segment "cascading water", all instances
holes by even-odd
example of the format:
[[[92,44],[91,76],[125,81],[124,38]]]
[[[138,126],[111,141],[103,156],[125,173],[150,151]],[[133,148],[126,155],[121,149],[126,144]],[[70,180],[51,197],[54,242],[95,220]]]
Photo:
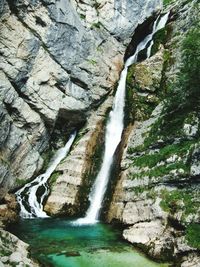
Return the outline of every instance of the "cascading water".
[[[79,225],[86,224],[93,224],[97,222],[99,217],[99,214],[104,196],[107,186],[112,163],[113,161],[113,156],[117,147],[121,140],[122,133],[124,126],[124,115],[125,97],[126,83],[126,79],[128,68],[132,64],[137,62],[139,52],[146,48],[149,43],[147,51],[147,57],[150,57],[151,53],[151,49],[153,45],[153,36],[157,31],[161,29],[166,25],[169,16],[169,12],[159,19],[159,16],[154,23],[152,33],[146,36],[143,41],[139,43],[135,52],[133,56],[132,56],[126,61],[125,66],[121,74],[112,110],[109,115],[109,119],[106,126],[105,143],[105,150],[104,154],[103,161],[101,168],[98,174],[89,197],[90,205],[85,217],[79,219],[74,223]]]
[[[24,218],[30,218],[39,217],[44,218],[49,216],[43,211],[43,204],[44,198],[48,195],[49,191],[47,184],[48,179],[56,168],[63,158],[65,158],[71,147],[76,136],[76,132],[70,136],[70,137],[68,141],[64,147],[59,149],[54,156],[49,165],[45,173],[40,175],[33,181],[27,184],[16,193],[17,200],[20,206],[20,216]],[[44,191],[41,195],[40,199],[37,196],[37,192],[42,189]]]

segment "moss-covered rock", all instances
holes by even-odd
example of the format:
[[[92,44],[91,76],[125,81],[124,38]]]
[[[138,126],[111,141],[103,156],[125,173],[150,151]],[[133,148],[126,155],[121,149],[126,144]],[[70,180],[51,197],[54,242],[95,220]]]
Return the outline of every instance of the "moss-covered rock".
[[[199,240],[200,204],[199,200],[200,196],[200,166],[199,162],[200,158],[199,91],[199,37],[198,29],[199,22],[198,15],[199,1],[189,1],[179,0],[176,4],[173,0],[173,18],[167,28],[157,33],[154,46],[153,56],[143,62],[133,66],[129,69],[127,81],[128,90],[132,89],[132,98],[131,109],[133,113],[132,119],[133,129],[129,137],[128,143],[123,155],[121,166],[122,171],[112,201],[107,221],[120,222],[125,229],[123,233],[125,238],[140,247],[153,257],[164,260],[173,260],[176,266],[198,266]],[[148,97],[156,97],[152,102],[148,102]],[[157,52],[161,44],[163,48]],[[197,30],[193,30],[196,26]]]

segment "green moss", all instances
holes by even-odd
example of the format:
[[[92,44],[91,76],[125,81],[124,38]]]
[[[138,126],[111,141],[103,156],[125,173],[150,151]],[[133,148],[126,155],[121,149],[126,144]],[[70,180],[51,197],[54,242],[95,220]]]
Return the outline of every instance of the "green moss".
[[[86,17],[84,14],[80,14],[80,18],[84,20]]]
[[[153,55],[158,51],[161,44],[163,44],[164,45],[167,41],[168,37],[168,33],[167,26],[166,27],[160,30],[155,34],[153,40],[154,38],[154,42],[151,52],[152,56]]]
[[[141,194],[147,190],[148,190],[148,188],[144,186],[136,186],[138,187],[133,187],[132,189],[133,191],[136,195],[140,195]]]
[[[177,77],[177,81],[172,87],[168,95],[165,107],[163,116],[163,120],[169,129],[169,122],[173,121],[175,127],[175,120],[171,120],[172,117],[177,118],[178,125],[176,126],[182,125],[185,117],[191,112],[195,112],[199,113],[200,109],[200,92],[199,88],[200,78],[200,67],[199,69],[200,61],[200,27],[198,27],[198,23],[196,23],[196,27],[188,32],[186,37],[183,42],[182,49],[182,65],[179,73]]]
[[[175,1],[173,0],[163,0],[163,4],[166,6],[169,5]]]
[[[47,167],[48,167],[49,163],[55,152],[53,150],[49,149],[47,151],[42,154],[42,157],[44,161],[43,164],[42,168],[42,172],[46,171]]]
[[[17,178],[15,183],[16,183],[17,186],[21,186],[27,183],[27,180],[23,179],[21,179]]]
[[[133,97],[133,91],[131,85],[130,87],[131,81],[132,78],[129,76],[132,76],[131,71],[128,71],[127,79],[129,86],[128,84],[126,92],[125,113],[124,111],[125,116],[124,120],[125,122],[125,126],[126,126],[134,120],[135,114],[135,109]]]
[[[150,100],[144,96],[139,95],[141,92],[140,86],[136,83],[135,82],[134,73],[135,75],[135,66],[133,63],[133,65],[129,67],[127,75],[126,83],[127,87],[126,104],[126,110],[125,115],[126,113],[126,119],[130,122],[132,122],[136,120],[144,120],[149,118],[153,110],[159,102],[159,98],[155,97],[155,96]],[[145,74],[144,72],[144,77],[146,77]],[[145,71],[144,69],[143,72]]]
[[[189,245],[196,248],[200,249],[200,224],[191,224],[187,227],[186,232],[186,240],[187,240]]]
[[[102,26],[101,22],[95,22],[97,23],[93,23],[90,28],[93,29],[95,28],[100,29],[101,25]]]
[[[52,185],[56,182],[58,177],[63,173],[59,171],[54,171],[56,172],[53,172],[48,181],[50,185]]]
[[[89,59],[87,60],[92,66],[93,64],[93,66],[97,64],[97,61],[93,59]]]

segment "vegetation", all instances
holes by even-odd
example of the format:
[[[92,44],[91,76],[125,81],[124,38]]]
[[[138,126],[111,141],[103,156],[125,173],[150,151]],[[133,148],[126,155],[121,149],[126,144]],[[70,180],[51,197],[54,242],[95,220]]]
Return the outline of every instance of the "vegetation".
[[[174,0],[164,0],[163,3],[165,6],[166,6],[172,3]]]
[[[22,186],[26,184],[27,182],[27,180],[23,179],[21,179],[17,178],[16,181],[16,185],[18,186]]]
[[[181,157],[188,153],[189,150],[193,148],[193,146],[190,146],[194,143],[191,141],[184,141],[186,142],[175,144],[167,145],[160,149],[158,153],[150,154],[146,154],[142,156],[138,157],[134,159],[133,164],[136,166],[142,167],[147,166],[151,168],[153,167],[160,162],[163,161],[167,160],[170,156],[175,155]]]
[[[179,74],[177,78],[177,83],[173,86],[169,92],[164,112],[163,122],[163,131],[169,128],[176,128],[180,127],[183,123],[185,118],[189,113],[194,112],[198,114],[200,110],[200,67],[199,69],[200,61],[200,29],[197,27],[189,32],[183,43],[183,64],[180,70]],[[177,120],[171,120],[172,115]]]
[[[93,64],[93,66],[97,64],[97,61],[93,59],[89,59],[87,60],[92,66]]]
[[[49,163],[55,152],[56,151],[54,151],[50,149],[49,149],[43,153],[42,157],[44,161],[43,164],[42,168],[42,172],[46,171],[47,167],[48,167]]]
[[[138,93],[141,93],[141,90],[139,86],[135,81],[135,76],[134,78],[135,70],[135,65],[133,64],[134,65],[130,66],[128,71],[126,83],[127,87],[126,104],[126,108],[125,112],[126,116],[125,120],[129,122],[131,122],[137,120],[144,120],[149,118],[153,110],[159,102],[159,99],[155,96],[150,99],[152,100],[150,100],[146,98],[148,97],[139,95]],[[145,71],[143,68],[141,72]]]
[[[186,238],[188,242],[188,244],[192,246],[193,247],[200,249],[200,224],[191,224],[187,227],[186,234]]]
[[[102,24],[100,23],[102,22],[95,22],[97,23],[93,23],[91,26],[91,29],[97,28],[98,30],[100,28]]]
[[[154,42],[151,53],[153,55],[159,50],[159,46],[162,44],[165,44],[167,41],[169,32],[168,31],[169,27],[167,25],[166,27],[160,30],[155,34],[153,40],[154,38]]]
[[[160,203],[161,208],[165,211],[169,212],[173,214],[179,211],[182,211],[182,216],[181,220],[184,222],[189,215],[193,214],[195,215],[199,210],[199,200],[200,192],[196,191],[191,188],[192,189],[179,189],[171,191],[163,190],[161,191],[160,198],[161,196],[162,200]]]
[[[52,185],[56,182],[57,178],[61,175],[62,172],[58,171],[54,171],[56,172],[53,172],[49,179],[50,186],[51,185]]]

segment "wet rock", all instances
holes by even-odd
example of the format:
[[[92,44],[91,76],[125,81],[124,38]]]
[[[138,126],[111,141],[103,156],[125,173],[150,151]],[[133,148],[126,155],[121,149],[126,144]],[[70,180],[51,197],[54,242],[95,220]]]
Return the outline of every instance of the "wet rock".
[[[191,28],[191,18],[188,14],[195,11],[193,4],[183,1],[178,1],[176,8],[177,15],[176,22],[171,22],[168,40],[158,53],[143,62],[129,68],[128,83],[130,92],[134,92],[132,97],[133,103],[134,120],[130,121],[133,125],[122,158],[120,175],[111,202],[107,218],[108,222],[115,222],[124,226],[123,237],[141,248],[152,257],[162,260],[173,260],[179,262],[184,255],[193,255],[195,260],[184,258],[185,266],[198,266],[197,262],[199,250],[197,250],[195,245],[188,244],[187,227],[199,222],[199,165],[199,146],[198,142],[199,122],[197,114],[193,112],[189,112],[183,117],[180,126],[176,128],[177,117],[175,112],[171,117],[168,113],[165,119],[166,101],[162,101],[166,90],[170,88],[171,84],[176,84],[177,74],[180,70],[182,58],[180,48],[186,32]],[[154,103],[158,107],[152,112],[152,102],[148,101],[148,97],[156,96],[163,93],[163,97],[157,99]],[[174,126],[174,129],[168,128],[168,124]]]
[[[162,49],[160,49],[158,53],[141,63],[140,63],[135,66],[134,75],[135,85],[140,88],[139,89],[139,90],[144,91],[154,92],[158,89],[159,89],[162,76],[163,63],[164,61],[163,57],[164,51],[163,46]]]
[[[95,148],[99,139],[103,132],[104,126],[105,113],[111,105],[112,98],[108,98],[101,106],[97,111],[92,114],[89,118],[85,127],[84,128],[83,133],[80,139],[75,144],[67,158],[57,166],[56,171],[61,172],[58,176],[55,182],[51,187],[51,191],[44,208],[46,212],[51,215],[57,215],[62,214],[73,215],[83,210],[85,199],[88,196],[84,192],[88,191],[83,187],[88,187],[91,182],[89,176],[89,174],[92,162],[92,158],[95,152]],[[83,191],[82,199],[80,197],[81,191]]]
[[[1,18],[0,23],[0,59],[1,79],[0,98],[1,102],[0,113],[0,138],[1,160],[0,164],[2,196],[11,188],[15,189],[37,174],[42,166],[41,153],[48,148],[50,137],[56,125],[66,125],[69,132],[85,121],[90,111],[98,106],[112,88],[118,79],[123,65],[123,54],[126,48],[121,40],[128,41],[137,25],[161,7],[161,3],[157,0],[151,1],[146,0],[144,5],[140,8],[141,3],[128,1],[125,6],[120,3],[112,1],[89,1],[85,2],[75,1],[40,1],[3,1],[0,5]],[[56,126],[57,133],[61,136],[61,129]]]

